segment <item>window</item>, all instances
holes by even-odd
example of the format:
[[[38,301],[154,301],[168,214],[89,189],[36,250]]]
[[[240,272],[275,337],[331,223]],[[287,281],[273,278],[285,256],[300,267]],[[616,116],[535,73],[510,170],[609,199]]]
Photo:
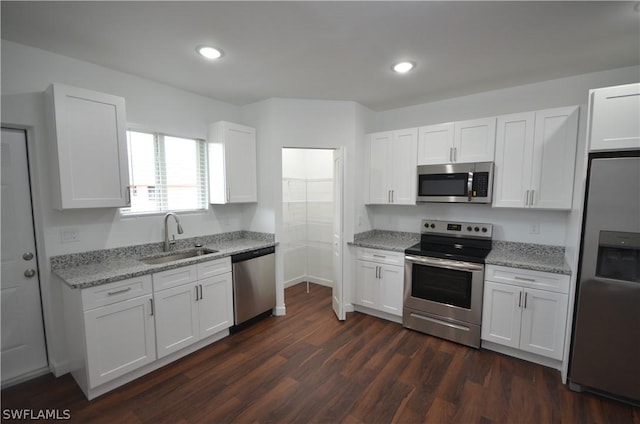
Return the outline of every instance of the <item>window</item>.
[[[201,210],[207,209],[206,149],[204,140],[174,137],[162,134],[133,131],[127,131],[127,140],[130,172],[131,206],[122,210],[122,214],[140,214],[170,211]]]

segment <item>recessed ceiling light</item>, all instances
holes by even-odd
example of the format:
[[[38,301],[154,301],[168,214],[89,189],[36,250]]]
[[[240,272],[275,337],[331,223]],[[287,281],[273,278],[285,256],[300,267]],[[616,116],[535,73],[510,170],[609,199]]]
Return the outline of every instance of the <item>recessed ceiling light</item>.
[[[395,72],[400,73],[404,73],[408,72],[414,68],[415,66],[412,62],[404,61],[405,62],[400,62],[394,65],[393,66],[392,68]]]
[[[195,49],[199,54],[208,59],[217,59],[221,57],[222,56],[222,52],[218,49],[208,46],[199,46]]]

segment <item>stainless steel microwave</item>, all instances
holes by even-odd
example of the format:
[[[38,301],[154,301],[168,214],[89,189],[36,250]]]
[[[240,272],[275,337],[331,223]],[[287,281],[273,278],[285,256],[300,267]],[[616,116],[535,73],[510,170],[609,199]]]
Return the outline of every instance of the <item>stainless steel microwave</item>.
[[[494,168],[493,162],[477,162],[475,163],[460,163],[437,165],[422,165],[417,167],[417,202],[465,203],[480,203],[489,204],[492,200],[493,172]]]

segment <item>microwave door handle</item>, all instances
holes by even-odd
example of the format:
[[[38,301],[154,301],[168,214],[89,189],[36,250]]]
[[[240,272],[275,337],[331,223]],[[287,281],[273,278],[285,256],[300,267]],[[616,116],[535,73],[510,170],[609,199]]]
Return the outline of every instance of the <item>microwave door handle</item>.
[[[468,175],[467,187],[468,193],[468,201],[471,202],[472,200],[472,195],[473,177],[474,173],[473,172],[469,172]]]

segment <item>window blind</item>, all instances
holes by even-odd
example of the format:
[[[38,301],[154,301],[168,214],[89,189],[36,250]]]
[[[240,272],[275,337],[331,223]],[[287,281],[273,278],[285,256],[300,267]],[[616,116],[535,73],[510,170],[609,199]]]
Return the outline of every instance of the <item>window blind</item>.
[[[131,206],[122,210],[122,214],[140,214],[173,211],[198,210],[207,209],[206,141],[202,140],[169,136],[164,134],[135,131],[127,131],[127,137],[130,173]]]

